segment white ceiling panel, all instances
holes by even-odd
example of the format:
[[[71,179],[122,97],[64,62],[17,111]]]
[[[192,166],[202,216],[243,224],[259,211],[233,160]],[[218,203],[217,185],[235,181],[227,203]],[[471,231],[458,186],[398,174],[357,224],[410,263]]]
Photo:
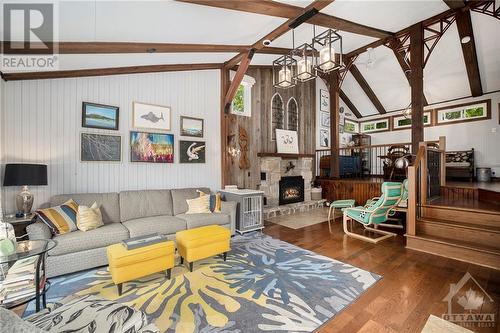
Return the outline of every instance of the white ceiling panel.
[[[472,12],[471,19],[472,19],[478,62],[480,73],[483,92],[490,92],[500,89],[500,58],[499,54],[500,50],[500,22],[494,18],[483,14]]]
[[[309,4],[313,2],[309,0],[274,0],[272,1],[278,2],[295,6],[302,7],[304,8],[305,7],[309,5]]]
[[[369,68],[364,64],[368,58],[368,53],[366,52],[359,56],[356,61],[357,67],[387,111],[398,110],[406,107],[410,102],[410,86],[392,50],[384,46],[380,46],[372,51],[372,57],[375,61],[373,67]]]
[[[347,53],[357,48],[370,43],[376,40],[376,38],[369,37],[341,31],[343,32],[338,33],[342,36],[343,49],[343,53]],[[307,24],[303,24],[295,29],[295,46],[298,46],[304,43],[311,43],[313,36],[313,25]],[[292,31],[290,31],[273,41],[271,46],[278,47],[283,47],[292,48]],[[326,28],[316,26],[316,34],[319,34],[326,30]]]
[[[424,69],[424,92],[429,103],[435,103],[462,97],[470,96],[470,90],[462,51],[457,29],[455,22],[441,38],[430,57]]]
[[[99,41],[193,43],[234,44],[246,45],[251,44],[274,29],[287,19],[202,6],[171,1],[113,1],[71,2],[60,2],[60,24],[59,28],[60,40],[67,41]]]
[[[347,96],[358,110],[363,116],[378,114],[378,112],[364,92],[350,72],[348,73],[345,78],[342,84],[342,89]]]
[[[388,31],[396,32],[411,25],[450,9],[442,0],[409,0],[389,1],[367,0],[363,1],[343,0],[336,0],[320,12],[338,17],[365,25]]]

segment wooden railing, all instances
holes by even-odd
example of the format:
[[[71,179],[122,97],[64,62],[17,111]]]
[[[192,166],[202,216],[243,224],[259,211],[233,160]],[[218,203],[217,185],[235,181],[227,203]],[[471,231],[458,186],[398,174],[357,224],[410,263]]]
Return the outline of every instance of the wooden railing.
[[[421,215],[423,205],[427,204],[429,197],[435,194],[435,188],[445,185],[446,179],[445,156],[446,146],[446,137],[440,137],[437,148],[429,147],[428,142],[421,142],[415,159],[413,165],[408,167],[408,197],[407,220],[407,234],[414,236],[416,233],[416,224]],[[429,158],[433,160],[432,165],[429,165]],[[438,164],[437,167],[433,164]]]

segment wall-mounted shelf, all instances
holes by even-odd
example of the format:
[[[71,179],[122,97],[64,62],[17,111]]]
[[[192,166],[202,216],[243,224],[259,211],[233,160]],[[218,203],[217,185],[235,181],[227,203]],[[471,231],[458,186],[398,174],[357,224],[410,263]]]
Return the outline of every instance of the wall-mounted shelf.
[[[265,153],[261,152],[256,155],[259,157],[280,157],[285,159],[289,159],[308,158],[314,158],[314,154],[295,154],[275,153]]]

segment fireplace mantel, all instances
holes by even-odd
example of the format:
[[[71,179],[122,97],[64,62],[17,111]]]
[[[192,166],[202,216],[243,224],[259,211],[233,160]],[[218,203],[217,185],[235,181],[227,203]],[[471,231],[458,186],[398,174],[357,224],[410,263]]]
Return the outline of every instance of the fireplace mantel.
[[[296,154],[276,153],[268,153],[260,152],[256,155],[259,157],[280,157],[284,159],[289,159],[308,158],[314,158],[314,154]]]

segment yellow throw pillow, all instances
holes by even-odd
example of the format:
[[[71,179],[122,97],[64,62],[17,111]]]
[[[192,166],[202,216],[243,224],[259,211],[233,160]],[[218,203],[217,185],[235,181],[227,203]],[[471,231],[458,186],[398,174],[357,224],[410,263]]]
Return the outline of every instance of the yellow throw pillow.
[[[211,196],[210,197],[209,208],[211,212],[216,213],[220,213],[221,211],[221,194],[219,193],[214,194],[216,195],[210,195],[203,192],[204,191],[197,190],[198,193],[200,193],[200,197],[207,195]]]
[[[184,214],[196,214],[207,213],[211,213],[210,208],[210,196],[208,195],[204,195],[194,199],[187,199],[186,201],[188,205],[188,211]]]
[[[71,199],[61,205],[44,209],[40,209],[35,212],[37,214],[41,221],[45,223],[51,230],[53,234],[59,234],[59,235],[71,232],[77,230],[76,219],[78,207],[77,203]]]
[[[79,230],[83,231],[87,231],[91,230],[96,229],[104,225],[102,219],[102,215],[99,207],[95,201],[91,207],[81,205],[78,207],[77,220],[77,226]]]

